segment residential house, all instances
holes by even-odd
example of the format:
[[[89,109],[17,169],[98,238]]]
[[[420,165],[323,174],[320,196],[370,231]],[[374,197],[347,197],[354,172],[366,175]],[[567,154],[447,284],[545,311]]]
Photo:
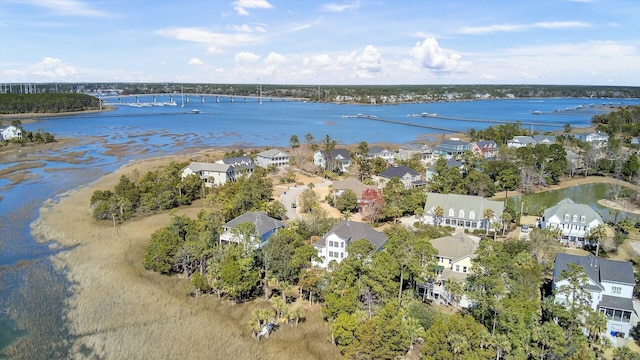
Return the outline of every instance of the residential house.
[[[510,147],[517,148],[525,146],[534,146],[539,144],[546,145],[551,145],[556,143],[556,138],[552,135],[543,135],[537,134],[539,135],[527,136],[516,136],[512,139],[507,141],[507,146]]]
[[[219,186],[224,184],[228,181],[235,181],[235,176],[233,167],[229,165],[224,164],[201,162],[192,162],[182,170],[181,178],[183,179],[190,175],[196,175],[201,179],[202,179],[207,187]]]
[[[462,172],[464,166],[462,162],[454,159],[447,159],[446,162],[447,167],[452,168],[458,168]],[[431,166],[426,169],[425,180],[427,183],[431,181],[436,172],[435,170],[435,166]]]
[[[583,303],[589,305],[592,310],[601,312],[607,317],[607,326],[606,333],[612,337],[628,338],[631,330],[637,321],[637,315],[634,310],[632,298],[633,299],[635,280],[632,262],[611,260],[595,257],[592,253],[585,256],[557,253],[554,264],[552,289],[555,293],[555,302],[565,304],[573,300],[570,293],[562,291],[563,287],[570,286],[570,282],[562,272],[569,271],[569,264],[576,264],[583,270],[586,277],[586,282],[581,284],[580,299]]]
[[[630,139],[630,144],[633,145],[639,146],[640,144],[640,136],[637,136]]]
[[[457,138],[452,138],[443,140],[434,148],[433,153],[436,157],[438,156],[442,156],[448,159],[456,158],[460,155],[464,153],[464,151],[473,151],[473,145],[469,142],[462,141]]]
[[[423,296],[423,300],[429,300],[450,305],[454,305],[462,307],[470,307],[469,299],[464,296],[456,302],[454,298],[447,289],[447,283],[453,281],[465,283],[468,275],[473,274],[472,263],[472,259],[476,256],[475,252],[479,245],[479,238],[474,236],[467,235],[462,231],[458,231],[453,235],[430,240],[431,244],[438,252],[436,256],[437,262],[435,269],[437,277],[432,281],[425,284],[421,284],[417,286],[417,290]]]
[[[216,161],[216,163],[229,165],[233,167],[233,171],[235,176],[234,180],[239,177],[252,174],[255,167],[255,164],[253,160],[250,156],[242,156],[238,157],[228,158],[221,159]]]
[[[380,158],[384,159],[387,163],[393,163],[395,159],[395,153],[392,151],[388,149],[378,146],[373,146],[369,148],[368,157],[368,158],[373,159],[377,157]]]
[[[234,233],[234,229],[239,225],[243,223],[252,223],[255,227],[255,233],[251,235],[251,241],[258,247],[262,247],[274,233],[285,226],[284,222],[270,217],[265,212],[248,212],[239,216],[223,225],[223,231],[220,235],[220,240],[226,242],[234,242],[238,243],[242,240]]]
[[[371,189],[375,191],[378,191],[377,187],[373,185],[366,185],[359,181],[353,177],[350,177],[340,181],[334,181],[332,187],[333,185],[334,195],[337,197],[342,195],[344,191],[349,190],[353,191],[356,195],[359,206],[360,208],[363,203],[362,196],[365,191]]]
[[[351,157],[347,149],[334,149],[328,154],[324,151],[317,151],[314,155],[314,164],[319,167],[326,170],[329,165],[334,168],[328,170],[342,172],[348,171],[348,168],[351,164]]]
[[[457,226],[473,231],[482,229],[491,231],[495,231],[492,224],[497,222],[501,224],[501,219],[504,209],[504,203],[501,201],[494,201],[478,196],[451,194],[427,193],[427,198],[425,206],[425,214],[423,222],[428,224],[450,226],[456,227]],[[441,217],[433,212],[438,206],[442,208],[443,212]],[[485,218],[485,211],[489,209],[493,212],[493,216],[489,219]]]
[[[424,162],[430,162],[433,157],[433,148],[427,144],[413,143],[408,143],[400,145],[398,152],[398,158],[403,160],[407,160],[411,159],[416,158]]]
[[[552,207],[545,210],[541,223],[541,228],[557,229],[561,229],[562,233],[562,237],[561,242],[567,245],[585,245],[585,238],[593,228],[603,224],[601,216],[588,205],[584,204],[578,204],[569,198],[565,198]]]
[[[318,256],[322,259],[318,262],[314,261],[313,264],[322,268],[327,268],[332,260],[339,263],[348,256],[347,247],[350,242],[362,239],[368,240],[376,251],[380,250],[386,242],[388,237],[384,233],[377,231],[365,223],[342,220],[331,229],[321,238],[314,243],[314,246],[318,252]]]
[[[423,179],[422,181],[420,174],[414,170],[406,166],[390,166],[378,175],[378,188],[384,188],[388,181],[395,177],[399,179],[404,185],[405,189],[409,189],[425,185],[426,183]]]
[[[8,140],[6,141],[13,139],[22,139],[22,130],[14,125],[11,125],[5,128],[0,128],[0,140]]]
[[[259,167],[267,168],[271,166],[280,167],[288,166],[290,159],[290,155],[284,152],[277,149],[271,149],[261,152],[256,155],[256,162]]]
[[[588,143],[605,143],[609,140],[609,135],[605,133],[602,133],[599,131],[595,132],[588,132],[576,134],[574,136],[575,138]]]
[[[499,148],[496,142],[492,140],[486,141],[480,141],[472,143],[473,149],[473,153],[485,159],[491,159],[495,158],[498,152]]]

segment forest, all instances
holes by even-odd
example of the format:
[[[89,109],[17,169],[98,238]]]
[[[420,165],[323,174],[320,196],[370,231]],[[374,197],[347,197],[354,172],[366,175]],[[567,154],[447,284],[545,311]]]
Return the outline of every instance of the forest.
[[[72,93],[39,93],[37,94],[0,94],[0,114],[44,113],[58,113],[94,110],[100,109],[100,104],[97,98],[89,95]]]

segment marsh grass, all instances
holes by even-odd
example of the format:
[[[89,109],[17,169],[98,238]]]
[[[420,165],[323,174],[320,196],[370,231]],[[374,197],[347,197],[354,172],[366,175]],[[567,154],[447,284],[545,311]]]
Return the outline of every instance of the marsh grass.
[[[188,281],[177,276],[168,277],[143,270],[141,259],[152,232],[167,223],[170,215],[165,212],[131,221],[114,228],[109,224],[94,221],[88,211],[88,200],[95,189],[112,187],[123,172],[119,171],[98,182],[73,192],[56,203],[51,203],[41,209],[41,217],[33,226],[33,232],[43,241],[54,239],[66,246],[77,245],[71,250],[57,254],[53,259],[56,269],[65,273],[72,286],[72,294],[66,302],[66,321],[69,331],[70,358],[161,359],[187,358],[194,359],[339,359],[337,349],[328,341],[329,331],[318,308],[307,308],[306,304],[299,304],[306,310],[306,321],[295,327],[291,324],[283,324],[269,337],[258,342],[252,335],[248,325],[254,308],[269,307],[268,303],[261,299],[241,304],[237,304],[208,295],[193,298],[187,295],[193,291]],[[141,173],[160,165],[146,162],[135,166]],[[177,211],[193,216],[200,208],[194,206]]]

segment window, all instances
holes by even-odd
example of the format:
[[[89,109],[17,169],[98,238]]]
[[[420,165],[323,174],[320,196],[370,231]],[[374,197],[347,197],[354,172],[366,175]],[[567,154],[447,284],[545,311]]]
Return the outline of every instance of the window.
[[[455,268],[456,268],[456,272],[459,272],[460,270],[460,265],[456,265]]]
[[[467,273],[467,269],[468,271],[467,267],[468,266],[463,266],[463,273]]]
[[[575,222],[579,221],[578,220],[578,216],[577,215],[573,215],[572,221]]]
[[[621,287],[613,286],[612,289],[612,294],[620,295],[621,293],[622,288]]]
[[[329,241],[329,246],[332,247],[333,247],[333,241]]]
[[[582,215],[584,216],[581,216],[581,218],[580,222],[584,224],[585,222],[586,224],[586,216]]]
[[[454,215],[454,209],[452,208],[450,208],[448,212],[448,216],[451,217],[455,216]]]
[[[470,211],[469,216],[470,219],[475,219],[475,213],[474,211]]]
[[[569,214],[565,214],[564,219],[564,221],[568,221],[570,220],[570,216]]]
[[[344,242],[339,242],[340,246],[340,248],[344,248]]]
[[[459,210],[459,212],[458,217],[460,218],[464,218],[464,210],[460,209],[462,210]]]

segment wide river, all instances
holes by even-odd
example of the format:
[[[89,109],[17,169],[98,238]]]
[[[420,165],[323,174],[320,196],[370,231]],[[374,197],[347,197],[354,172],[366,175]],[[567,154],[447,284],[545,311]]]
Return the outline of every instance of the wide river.
[[[29,179],[14,184],[9,180],[0,178],[0,358],[2,348],[20,336],[30,336],[33,354],[65,355],[67,333],[64,320],[65,300],[72,291],[63,272],[55,271],[49,257],[62,249],[54,243],[40,244],[31,237],[30,225],[36,218],[42,203],[78,186],[92,182],[132,160],[170,154],[210,146],[248,147],[289,146],[289,138],[295,133],[303,144],[306,134],[310,132],[318,143],[328,134],[340,144],[351,144],[363,141],[370,143],[403,143],[418,140],[437,140],[447,136],[449,129],[463,132],[470,128],[481,129],[506,121],[520,121],[527,129],[537,131],[558,130],[568,123],[574,128],[587,127],[593,115],[605,112],[603,105],[639,105],[639,99],[585,99],[577,98],[496,100],[386,105],[347,105],[263,99],[261,103],[255,98],[221,98],[192,96],[183,108],[180,96],[174,96],[177,106],[157,106],[170,100],[167,95],[156,97],[156,104],[151,96],[107,98],[103,101],[116,107],[114,111],[74,116],[45,118],[23,125],[28,130],[42,129],[60,138],[73,138],[79,141],[63,150],[56,150],[40,155],[51,156],[38,166],[25,171]],[[114,146],[128,149],[126,154],[114,150]],[[437,114],[438,117],[415,116],[422,113]],[[17,164],[0,164],[0,170]],[[403,124],[380,121],[381,119],[407,123]],[[199,113],[188,113],[195,108]],[[21,163],[36,162],[16,160]]]

